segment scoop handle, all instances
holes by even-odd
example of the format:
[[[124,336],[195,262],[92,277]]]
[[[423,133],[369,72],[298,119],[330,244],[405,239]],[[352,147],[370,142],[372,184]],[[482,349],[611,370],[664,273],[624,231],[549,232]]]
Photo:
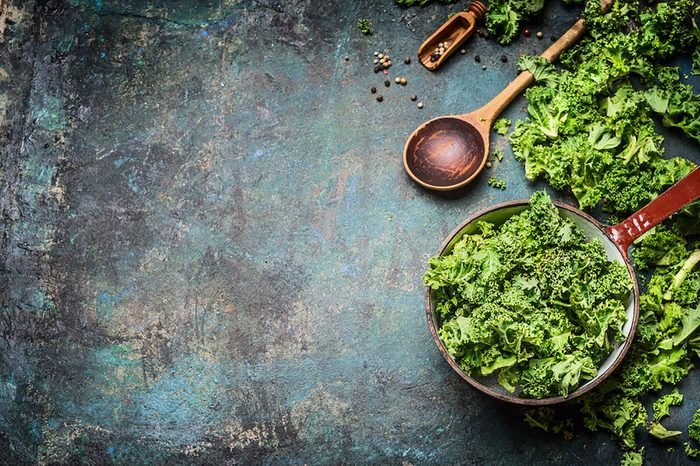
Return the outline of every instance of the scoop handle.
[[[496,119],[501,112],[519,95],[534,82],[534,77],[530,71],[523,71],[496,96],[491,101],[475,112],[480,120],[491,122]],[[550,62],[554,62],[565,51],[578,41],[585,34],[585,21],[580,19],[553,44],[540,55]],[[601,10],[604,14],[612,6],[613,0],[603,0],[601,4]]]
[[[628,257],[628,249],[632,242],[656,225],[690,203],[700,198],[700,167],[696,167],[693,171],[648,204],[617,225],[607,227],[605,231],[608,235],[624,252],[625,256]]]

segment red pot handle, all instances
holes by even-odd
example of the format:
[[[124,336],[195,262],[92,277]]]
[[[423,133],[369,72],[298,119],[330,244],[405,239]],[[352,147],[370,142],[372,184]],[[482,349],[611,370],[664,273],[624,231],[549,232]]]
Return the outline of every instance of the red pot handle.
[[[624,252],[625,256],[628,257],[628,249],[634,240],[682,208],[700,197],[700,167],[696,167],[693,171],[641,209],[619,224],[607,227],[605,231],[608,235]]]

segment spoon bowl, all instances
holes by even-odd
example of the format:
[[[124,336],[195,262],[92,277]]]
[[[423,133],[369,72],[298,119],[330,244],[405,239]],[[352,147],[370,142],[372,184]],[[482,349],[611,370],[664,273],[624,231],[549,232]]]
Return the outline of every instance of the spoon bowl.
[[[413,137],[409,138],[404,149],[404,163],[406,171],[417,182],[427,188],[437,190],[450,190],[466,185],[480,172],[486,161],[485,155],[488,135],[485,139],[481,132],[465,119],[452,116],[447,116],[430,120],[417,129]]]

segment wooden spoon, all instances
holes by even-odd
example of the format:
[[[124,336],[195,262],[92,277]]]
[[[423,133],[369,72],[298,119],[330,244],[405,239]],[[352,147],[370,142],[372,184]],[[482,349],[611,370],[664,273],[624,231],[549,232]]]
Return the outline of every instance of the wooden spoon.
[[[406,171],[419,184],[430,189],[444,191],[457,189],[471,182],[483,169],[488,157],[490,129],[494,121],[510,102],[534,81],[532,73],[524,70],[511,83],[492,100],[481,108],[467,114],[439,117],[428,121],[416,129],[409,137],[404,148],[403,161]],[[541,56],[550,62],[555,60],[566,50],[579,40],[585,32],[584,20],[580,19],[558,40],[547,49]],[[606,12],[612,4],[612,0],[602,0],[602,11]]]

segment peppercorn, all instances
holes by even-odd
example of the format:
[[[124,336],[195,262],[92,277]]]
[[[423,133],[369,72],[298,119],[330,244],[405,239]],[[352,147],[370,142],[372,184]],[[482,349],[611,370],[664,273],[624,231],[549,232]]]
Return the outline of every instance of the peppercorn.
[[[486,70],[486,65],[482,65],[482,70]]]
[[[417,105],[418,108],[421,109],[423,108],[424,104],[421,102],[420,101]]]
[[[391,84],[389,80],[385,80],[384,83],[385,87],[390,87],[390,83]]]
[[[492,167],[492,163],[491,161],[487,161],[486,164],[486,168],[490,168]]]
[[[407,83],[407,78],[403,77],[401,77],[400,80],[400,84],[402,85],[406,85]]]
[[[507,56],[504,54],[503,56],[502,54],[500,58],[501,62],[506,63],[508,60]]]
[[[461,49],[460,52],[462,55],[466,54],[466,49]]]
[[[383,101],[383,97],[382,95],[378,95],[377,97],[376,95],[376,99],[378,102],[382,102]]]
[[[479,55],[476,55],[474,58],[474,59],[477,63],[481,61],[481,59]]]
[[[416,101],[417,99],[417,95],[412,95],[410,98],[411,101]]]
[[[536,34],[536,36],[538,39],[542,39],[543,38],[543,34],[542,31],[538,31]]]
[[[530,30],[526,28],[527,29],[524,29],[523,33],[525,37],[530,37],[531,34]]]
[[[374,67],[374,72],[376,73],[382,70],[383,68],[384,67],[380,64],[379,64]]]
[[[375,94],[377,92],[377,88],[376,87],[372,87],[370,91],[371,91],[372,94]]]
[[[410,57],[406,57],[404,60],[405,65],[406,64],[410,64],[411,63],[411,59]]]

